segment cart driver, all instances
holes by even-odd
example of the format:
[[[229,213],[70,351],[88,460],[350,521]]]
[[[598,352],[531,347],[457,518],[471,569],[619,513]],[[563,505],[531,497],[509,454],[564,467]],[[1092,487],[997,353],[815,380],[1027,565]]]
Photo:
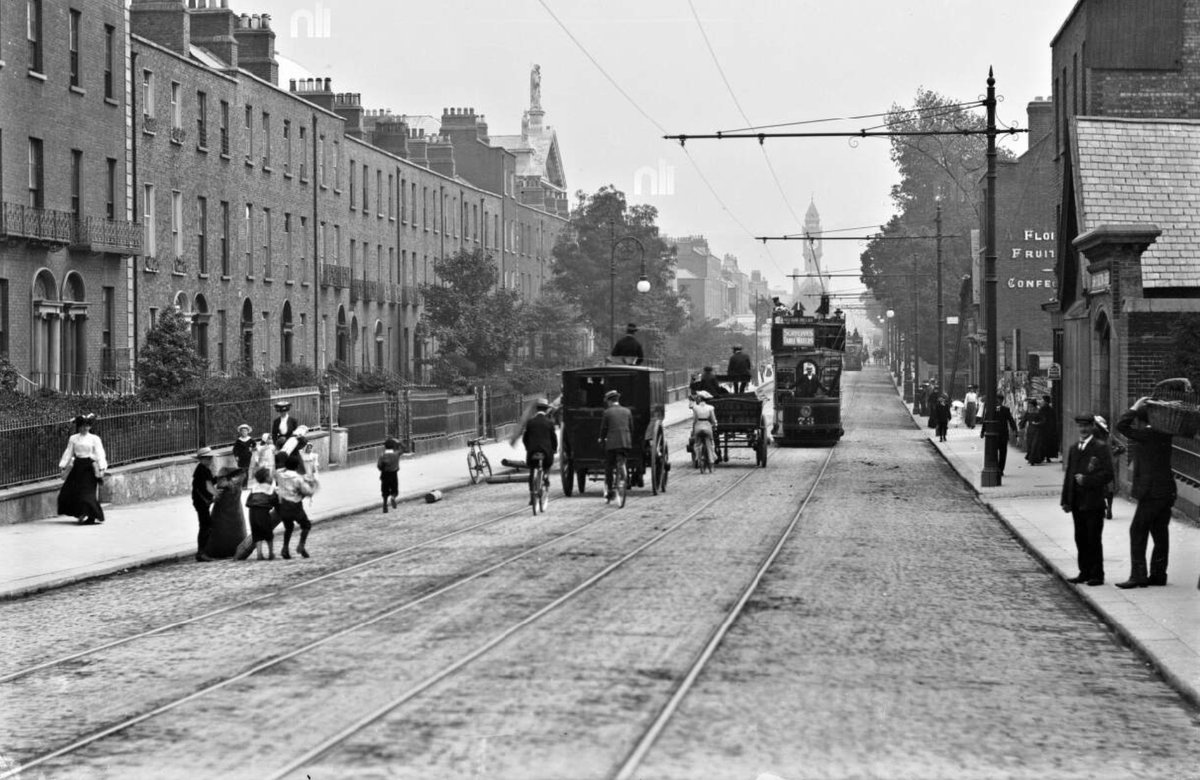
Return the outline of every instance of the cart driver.
[[[599,440],[605,451],[605,472],[606,500],[611,502],[614,497],[613,480],[617,457],[623,456],[627,457],[633,445],[633,416],[629,409],[620,405],[620,393],[616,389],[605,392],[604,399],[607,405],[601,420]]]
[[[710,463],[715,464],[719,462],[719,455],[716,450],[715,443],[715,433],[717,426],[717,421],[714,408],[707,403],[712,397],[709,392],[702,390],[696,394],[696,400],[692,408],[693,415],[692,440],[692,448],[702,446],[706,448]]]
[[[614,344],[610,356],[621,358],[624,363],[636,365],[642,365],[644,361],[644,352],[642,346],[634,334],[639,330],[635,323],[629,323],[626,328],[626,334]]]

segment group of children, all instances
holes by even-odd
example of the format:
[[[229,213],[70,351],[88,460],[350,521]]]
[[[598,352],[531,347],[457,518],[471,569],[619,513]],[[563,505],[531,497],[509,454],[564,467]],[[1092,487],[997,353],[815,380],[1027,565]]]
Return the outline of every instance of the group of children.
[[[296,552],[302,557],[309,558],[306,543],[311,527],[303,502],[307,498],[310,502],[318,487],[318,460],[312,446],[304,441],[305,431],[301,425],[290,438],[272,441],[269,433],[256,442],[250,436],[250,425],[240,425],[238,438],[233,447],[239,468],[254,476],[244,505],[249,509],[250,540],[239,549],[238,558],[246,558],[256,548],[258,560],[275,559],[273,544],[275,526],[282,522],[284,530],[281,558],[290,559],[290,542],[296,525],[301,529]]]

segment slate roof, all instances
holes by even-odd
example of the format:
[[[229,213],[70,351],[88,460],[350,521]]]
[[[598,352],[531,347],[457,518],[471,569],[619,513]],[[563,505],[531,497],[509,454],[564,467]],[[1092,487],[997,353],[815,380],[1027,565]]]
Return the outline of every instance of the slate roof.
[[[1076,117],[1072,122],[1074,171],[1078,223],[1080,235],[1101,225],[1144,223],[1156,225],[1163,233],[1141,256],[1144,287],[1200,287],[1200,121],[1176,119],[1143,119]]]

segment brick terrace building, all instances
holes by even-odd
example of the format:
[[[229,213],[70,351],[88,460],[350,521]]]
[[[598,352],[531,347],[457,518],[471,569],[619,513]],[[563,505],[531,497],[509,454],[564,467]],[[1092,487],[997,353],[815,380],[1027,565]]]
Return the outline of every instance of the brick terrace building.
[[[1163,361],[1169,319],[1176,313],[1200,311],[1200,273],[1196,253],[1199,236],[1195,160],[1200,150],[1200,134],[1194,121],[1200,114],[1200,0],[1149,0],[1132,4],[1080,0],[1052,42],[1055,112],[1054,148],[1061,191],[1058,220],[1059,299],[1050,306],[1064,370],[1062,412],[1067,423],[1076,412],[1094,411],[1113,417],[1170,371]]]
[[[71,4],[63,0],[32,0],[0,4],[0,279],[0,348],[23,375],[44,386],[64,390],[83,390],[87,372],[102,369],[111,372],[126,367],[133,333],[128,325],[134,281],[132,256],[140,250],[140,233],[134,224],[127,147],[131,137],[127,75],[127,18],[123,3],[113,0]]]
[[[514,152],[490,142],[483,118],[461,109],[443,112],[441,134],[429,135],[390,113],[364,110],[358,93],[333,93],[331,79],[308,79],[280,88],[270,16],[236,15],[223,0],[133,0],[127,16],[120,2],[90,4],[78,19],[65,2],[30,2],[46,30],[81,30],[40,42],[0,39],[0,55],[40,56],[39,65],[0,68],[3,105],[20,109],[0,116],[0,169],[29,175],[3,176],[4,236],[20,240],[0,247],[0,351],[10,351],[19,370],[46,385],[75,390],[68,377],[104,368],[125,368],[164,305],[191,313],[198,349],[218,371],[267,371],[290,362],[348,370],[392,370],[415,376],[434,346],[421,329],[419,285],[433,282],[433,261],[462,249],[484,249],[496,257],[503,283],[532,298],[540,293],[554,242],[566,223],[567,209],[557,139],[538,114]],[[26,30],[26,19],[0,18],[0,36]],[[78,60],[83,86],[70,82]],[[45,93],[54,85],[62,86],[62,100]]]

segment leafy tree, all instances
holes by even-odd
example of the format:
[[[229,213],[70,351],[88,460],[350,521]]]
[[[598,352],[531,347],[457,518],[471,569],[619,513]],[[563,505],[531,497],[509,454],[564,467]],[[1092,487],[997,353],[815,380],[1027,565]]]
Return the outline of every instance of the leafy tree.
[[[186,386],[199,380],[206,373],[207,361],[197,352],[188,320],[176,306],[166,306],[162,311],[155,325],[148,333],[138,355],[136,366],[141,384],[141,394],[148,399],[159,399],[172,396]]]
[[[500,369],[512,356],[523,330],[521,319],[522,305],[517,291],[497,287],[498,273],[494,259],[481,249],[461,250],[450,257],[434,260],[434,271],[440,282],[421,286],[425,302],[425,317],[431,333],[437,338],[442,353],[459,355],[472,363],[478,372],[487,373]]]
[[[1190,379],[1194,387],[1200,389],[1200,314],[1179,314],[1170,330],[1174,348],[1169,367],[1158,380],[1181,376]]]
[[[623,334],[623,324],[632,320],[651,332],[677,333],[686,321],[678,295],[669,288],[675,264],[674,250],[660,235],[656,224],[657,210],[649,205],[628,206],[624,193],[610,185],[589,196],[579,191],[568,229],[561,234],[553,250],[552,285],[579,311],[580,321],[601,335],[597,340],[606,352],[611,345],[610,325],[616,323],[616,338]],[[635,291],[642,271],[642,259],[651,289],[647,294]],[[633,242],[613,243],[628,236],[636,238],[645,252],[639,252]],[[616,292],[611,297],[615,314],[610,315],[610,289]]]
[[[534,367],[558,367],[578,361],[581,356],[580,332],[583,327],[578,308],[559,290],[550,285],[538,299],[534,300],[525,307],[525,318],[527,331],[524,335]]]
[[[919,330],[921,356],[930,361],[937,359],[936,329],[936,211],[939,201],[942,209],[943,302],[947,312],[956,312],[956,279],[971,272],[971,230],[981,228],[983,190],[980,181],[986,169],[986,135],[941,135],[937,136],[896,136],[891,139],[891,157],[900,175],[900,182],[892,187],[891,197],[897,211],[881,229],[881,238],[870,242],[860,257],[864,283],[896,313],[895,325],[910,333],[915,319]],[[984,130],[987,119],[976,109],[922,88],[918,90],[912,109],[894,105],[887,118],[888,129],[900,131],[935,131]],[[998,149],[998,159],[1012,159],[1008,150]],[[928,238],[913,240],[914,235]]]

